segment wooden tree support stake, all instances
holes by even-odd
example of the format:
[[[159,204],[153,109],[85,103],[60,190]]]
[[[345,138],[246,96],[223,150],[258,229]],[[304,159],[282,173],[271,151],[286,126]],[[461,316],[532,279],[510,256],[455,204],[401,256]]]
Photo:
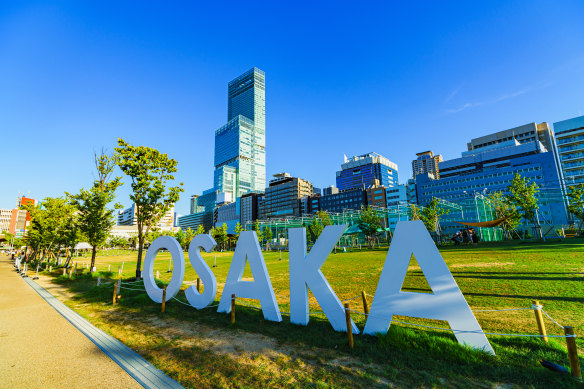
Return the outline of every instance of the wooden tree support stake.
[[[345,309],[346,323],[347,329],[348,343],[350,348],[353,349],[354,347],[353,337],[352,330],[350,313],[349,308],[349,303],[345,303],[344,305]]]
[[[582,380],[582,376],[579,361],[575,339],[574,335],[574,331],[573,327],[569,326],[565,326],[564,329],[566,337],[567,346],[569,359],[570,361],[571,375],[578,380]]]
[[[548,340],[545,326],[541,309],[541,307],[538,300],[533,300],[532,302],[534,309],[534,311],[538,328],[540,333],[543,337],[544,342],[547,344]]]
[[[114,282],[113,294],[113,298],[112,303],[114,306],[117,302],[117,298],[119,285],[119,281],[115,283]]]
[[[161,312],[164,313],[165,311],[166,293],[166,286],[164,286],[162,295]]]
[[[197,292],[201,293],[200,292],[200,278],[197,278],[196,286],[197,290]]]
[[[234,324],[235,322],[235,294],[232,294],[231,299],[231,313],[230,311],[231,324]]]
[[[366,297],[366,295],[365,291],[362,291],[361,294],[363,302],[363,307],[365,315],[368,316],[369,312],[369,309]]]

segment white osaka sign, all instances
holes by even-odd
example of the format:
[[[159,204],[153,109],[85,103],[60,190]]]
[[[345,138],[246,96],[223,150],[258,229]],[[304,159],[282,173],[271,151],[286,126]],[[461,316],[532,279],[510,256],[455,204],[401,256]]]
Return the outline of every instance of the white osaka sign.
[[[398,223],[385,262],[363,334],[386,333],[391,325],[392,317],[396,315],[447,321],[460,343],[494,354],[493,350],[422,221],[403,221]],[[343,305],[320,269],[346,228],[346,225],[333,225],[325,228],[308,254],[305,228],[289,228],[290,321],[295,324],[307,325],[309,321],[309,308],[308,289],[312,292],[335,331],[347,331]],[[231,309],[231,296],[259,300],[265,320],[280,322],[282,318],[276,298],[255,231],[241,231],[217,311],[229,313]],[[162,249],[169,250],[174,265],[172,278],[166,292],[166,302],[174,297],[179,291],[183,281],[185,269],[184,256],[179,244],[173,237],[161,236],[153,242],[147,252],[144,262],[144,282],[147,293],[154,302],[162,303],[162,291],[155,283],[153,269],[156,254]],[[216,244],[212,236],[200,234],[194,237],[189,246],[189,258],[191,263],[204,285],[204,293],[200,293],[192,286],[185,291],[188,302],[196,309],[205,308],[214,301],[217,291],[217,282],[213,273],[201,256],[200,249],[211,252]],[[433,293],[401,292],[402,287],[412,255],[417,261]],[[254,281],[243,281],[242,277],[248,260]],[[351,321],[353,334],[359,333],[357,326]]]

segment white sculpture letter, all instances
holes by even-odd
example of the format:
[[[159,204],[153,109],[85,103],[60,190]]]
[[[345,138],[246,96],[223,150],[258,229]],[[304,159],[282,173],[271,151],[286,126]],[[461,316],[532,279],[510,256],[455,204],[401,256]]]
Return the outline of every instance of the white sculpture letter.
[[[320,269],[345,229],[347,225],[326,226],[307,256],[306,232],[304,228],[295,228],[289,229],[289,236],[290,258],[289,262],[290,284],[290,300],[291,322],[296,324],[307,325],[309,321],[308,287],[311,290],[335,331],[346,331],[346,320],[343,305],[334,292]],[[359,334],[357,326],[351,321],[353,333]]]
[[[191,242],[189,248],[189,259],[192,266],[199,276],[204,286],[204,290],[202,294],[198,292],[195,286],[191,286],[185,290],[185,294],[188,301],[192,306],[198,309],[204,308],[214,301],[217,291],[217,284],[215,276],[201,255],[200,249],[202,248],[207,252],[211,252],[216,245],[215,241],[209,234],[199,234],[194,237]]]
[[[494,354],[493,350],[438,250],[421,220],[398,222],[379,281],[368,319],[364,330],[364,334],[386,333],[391,323],[393,315],[398,315],[447,321],[459,342],[470,346]],[[434,294],[423,293],[403,292],[401,290],[411,258],[412,253],[417,261],[428,283]]]
[[[171,280],[166,290],[166,297],[165,301],[168,301],[178,293],[183,281],[185,269],[185,263],[182,248],[175,238],[168,236],[160,236],[151,244],[146,254],[144,261],[143,273],[144,279],[144,285],[147,293],[152,300],[158,303],[162,303],[162,290],[156,284],[154,279],[153,268],[155,258],[158,252],[163,249],[168,250],[171,255],[173,264],[173,272]]]
[[[255,231],[242,231],[239,237],[227,278],[220,301],[218,312],[230,313],[231,309],[231,296],[233,293],[237,297],[255,299],[259,300],[265,319],[267,320],[280,322],[282,320],[280,312],[271,283]],[[242,281],[242,277],[247,259],[249,260],[250,266],[254,281]]]

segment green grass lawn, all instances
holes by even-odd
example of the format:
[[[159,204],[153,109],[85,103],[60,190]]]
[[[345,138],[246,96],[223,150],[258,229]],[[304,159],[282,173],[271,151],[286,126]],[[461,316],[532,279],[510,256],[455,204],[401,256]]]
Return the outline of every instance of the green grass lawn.
[[[125,290],[119,305],[111,306],[112,287],[95,287],[95,281],[86,276],[71,280],[62,276],[57,279],[77,293],[69,303],[88,318],[141,353],[186,386],[195,386],[198,381],[214,386],[307,386],[369,386],[393,384],[400,386],[490,386],[498,383],[540,387],[570,386],[574,381],[538,366],[540,357],[569,367],[564,339],[551,339],[549,346],[535,338],[488,336],[496,352],[494,357],[459,346],[449,332],[392,325],[387,335],[378,337],[355,336],[355,350],[348,349],[345,334],[334,332],[323,314],[311,316],[311,323],[305,328],[290,324],[288,315],[283,315],[283,323],[266,322],[258,310],[243,306],[237,306],[237,324],[230,327],[227,315],[216,313],[214,309],[199,311],[173,301],[169,302],[165,313],[142,292]],[[577,334],[584,334],[584,240],[571,239],[562,242],[538,243],[508,242],[441,248],[441,252],[472,310],[520,308],[530,307],[532,299],[539,300],[549,314],[561,324],[574,326]],[[295,357],[268,358],[260,352],[253,359],[237,360],[206,350],[204,343],[192,343],[186,346],[176,339],[165,337],[160,331],[170,331],[172,327],[191,326],[193,322],[229,333],[267,336],[277,342],[278,347],[293,348]],[[341,300],[349,299],[364,291],[373,296],[388,250],[369,250],[331,254],[321,270]],[[475,312],[484,332],[524,334],[536,334],[537,330],[533,310],[500,312]],[[288,311],[289,282],[287,252],[265,252],[264,257],[281,311]],[[135,274],[136,252],[125,255],[97,257],[97,267],[102,276],[117,278],[117,268],[124,262],[123,278],[128,279]],[[217,267],[213,268],[218,284],[218,302],[225,281],[233,252],[202,254],[211,267],[216,256]],[[412,262],[403,286],[404,291],[430,292],[419,266]],[[163,253],[157,256],[155,267],[162,282],[170,281],[172,273],[167,273],[170,255]],[[401,321],[447,327],[447,323],[396,316]],[[548,334],[562,335],[564,331],[546,318]],[[185,282],[192,282],[198,277],[186,260]],[[353,318],[361,330],[365,323],[364,316],[355,314]],[[363,311],[359,298],[351,301],[352,309]],[[173,321],[171,325],[157,325],[153,318]],[[577,338],[580,355],[584,354],[584,340]],[[319,310],[318,304],[311,294],[311,310]],[[253,277],[247,267],[244,277]],[[77,258],[79,265],[89,259]],[[184,301],[184,291],[176,297]],[[114,275],[106,273],[109,264]],[[348,359],[339,365],[339,357]]]

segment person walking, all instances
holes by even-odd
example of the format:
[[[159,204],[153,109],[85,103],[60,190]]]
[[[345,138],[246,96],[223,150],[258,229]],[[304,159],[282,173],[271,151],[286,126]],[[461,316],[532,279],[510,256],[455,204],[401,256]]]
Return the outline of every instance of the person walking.
[[[472,241],[474,245],[478,245],[479,239],[479,237],[477,233],[475,231],[473,227],[471,230],[471,235]]]

